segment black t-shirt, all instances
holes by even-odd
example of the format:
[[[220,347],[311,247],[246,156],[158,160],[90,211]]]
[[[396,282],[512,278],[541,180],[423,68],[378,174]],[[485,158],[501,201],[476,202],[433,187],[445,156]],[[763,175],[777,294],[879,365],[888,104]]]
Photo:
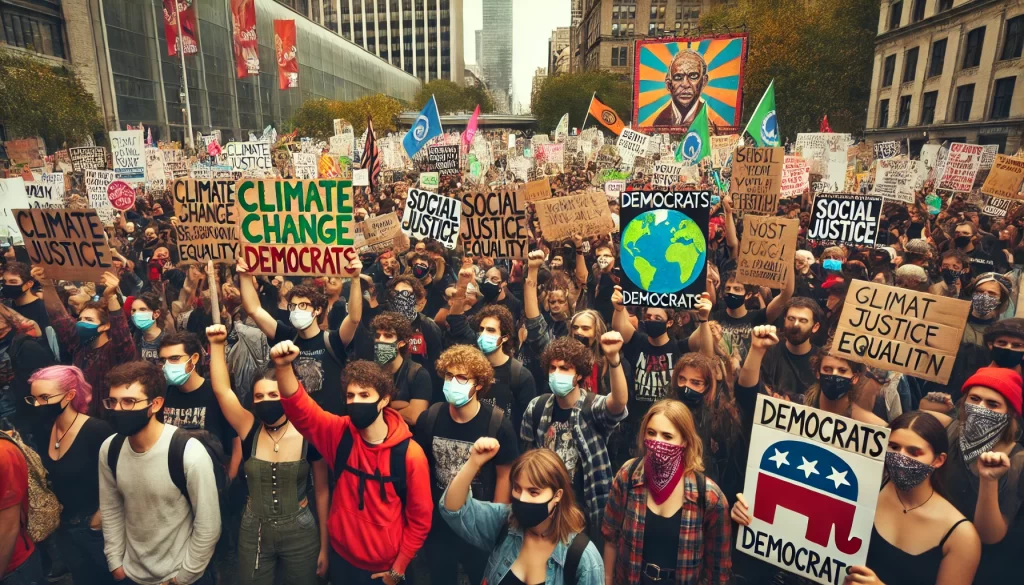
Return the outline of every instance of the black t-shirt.
[[[650,338],[644,333],[637,331],[623,349],[627,360],[633,364],[635,377],[634,390],[630,395],[628,408],[630,420],[641,420],[653,403],[665,397],[672,386],[672,373],[675,359],[680,355],[677,341],[670,338],[665,345],[655,346],[650,343]]]
[[[818,348],[813,345],[811,350],[803,355],[796,355],[790,352],[784,342],[780,342],[767,350],[761,365],[761,376],[765,384],[771,387],[774,392],[789,396],[805,394],[807,389],[816,382],[816,377],[810,363],[810,357],[815,354]]]
[[[430,401],[432,396],[432,384],[430,376],[426,369],[405,357],[402,365],[393,376],[393,382],[396,389],[395,401],[407,401],[415,399]]]
[[[225,418],[217,401],[210,379],[205,379],[202,385],[194,391],[185,392],[178,386],[168,385],[162,416],[164,423],[188,430],[203,430],[209,432],[220,440],[225,454],[230,454],[236,433]]]
[[[40,298],[24,305],[13,304],[11,308],[27,319],[35,321],[42,330],[50,325],[48,314],[43,300]]]
[[[751,343],[751,333],[754,326],[767,324],[767,314],[765,309],[748,310],[744,316],[739,318],[730,317],[723,307],[712,315],[711,319],[719,322],[723,330],[723,336],[728,339],[731,345],[739,349],[741,361],[745,359]]]
[[[47,445],[41,445],[38,453],[47,473],[54,493],[63,507],[61,515],[64,519],[86,519],[95,513],[99,506],[98,495],[99,486],[98,467],[100,445],[114,432],[107,422],[95,417],[91,417],[86,420],[72,443],[56,462],[49,457],[48,434],[46,438]]]
[[[551,425],[545,434],[543,447],[554,451],[563,461],[572,480],[574,492],[578,502],[585,502],[583,487],[583,475],[582,462],[573,437],[571,415],[573,408],[562,409],[556,399],[553,404]],[[539,401],[535,408],[543,408],[543,401]]]
[[[506,418],[511,420],[517,435],[520,427],[523,414],[530,401],[537,395],[536,383],[532,374],[524,364],[521,368],[517,387],[512,384],[512,363],[514,358],[509,358],[506,363],[494,368],[494,381],[482,401],[494,405],[504,410]]]
[[[243,463],[251,457],[253,444],[257,434],[263,426],[257,419],[253,424],[248,434],[243,440],[241,444],[242,452],[242,459]],[[307,442],[307,448],[306,461],[311,464],[322,459],[322,455],[318,452],[312,444]]]
[[[508,309],[512,315],[513,323],[517,323],[521,320],[524,305],[517,297],[507,290],[505,294],[505,299],[497,301],[493,304],[501,305]]]
[[[293,363],[294,371],[309,395],[324,409],[335,414],[343,412],[344,401],[341,386],[341,371],[346,359],[345,347],[341,340],[338,330],[331,330],[329,336],[336,359],[327,351],[323,331],[308,339],[301,338],[295,328],[288,323],[278,320],[275,338],[270,342],[272,346],[284,340],[293,341],[300,351],[299,355]]]

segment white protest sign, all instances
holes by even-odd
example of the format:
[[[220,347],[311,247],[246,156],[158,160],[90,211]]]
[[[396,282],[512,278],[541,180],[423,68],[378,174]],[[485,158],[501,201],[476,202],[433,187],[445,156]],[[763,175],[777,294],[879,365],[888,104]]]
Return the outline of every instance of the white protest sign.
[[[63,190],[57,191],[52,184],[46,184],[41,181],[25,183],[25,191],[28,203],[27,208],[59,208],[64,207],[63,196]]]
[[[110,131],[111,149],[115,178],[132,182],[141,182],[145,180],[144,140],[143,130],[130,130],[126,131]]]
[[[876,174],[874,185],[874,194],[884,198],[900,202],[913,204],[915,200],[915,190],[920,188],[923,182],[923,164],[919,161],[914,161],[903,159],[891,158],[877,161]]]
[[[112,222],[116,211],[109,200],[107,196],[108,189],[111,183],[116,180],[115,171],[95,170],[86,170],[84,177],[90,208],[95,209],[103,223],[108,223]]]
[[[873,148],[874,158],[877,160],[883,160],[893,158],[899,156],[901,153],[901,141],[886,141],[884,142],[878,142],[874,143]]]
[[[801,196],[804,192],[810,188],[809,181],[810,164],[800,156],[785,155],[782,176],[782,185],[780,198],[792,198]]]
[[[632,167],[634,161],[637,156],[642,156],[646,154],[648,147],[649,136],[633,130],[629,128],[624,128],[618,139],[617,144],[619,155],[622,160],[622,164],[627,167]]]
[[[460,201],[446,196],[418,189],[410,189],[408,195],[401,225],[403,232],[412,238],[432,238],[438,240],[448,249],[455,249],[459,235],[462,212],[462,205]]]
[[[353,181],[353,186],[369,186],[369,169],[354,169],[352,181]]]
[[[292,152],[292,160],[295,172],[293,178],[300,179],[316,179],[318,175],[318,154],[311,152]]]
[[[977,173],[980,169],[984,147],[980,145],[960,143],[954,143],[950,145],[949,151],[937,189],[946,189],[959,192],[971,192]]]
[[[934,169],[936,165],[941,145],[937,144],[926,144],[921,147],[920,156],[921,162],[925,164],[928,169]]]
[[[23,241],[21,232],[16,223],[12,210],[28,208],[29,204],[26,192],[26,185],[22,177],[0,179],[0,236],[5,242],[9,235],[15,245],[21,245]]]
[[[224,146],[221,159],[231,166],[233,170],[247,172],[251,175],[271,174],[273,170],[270,142],[229,142]]]
[[[981,160],[980,170],[987,170],[991,169],[994,163],[996,155],[999,154],[998,150],[999,146],[995,144],[989,144],[987,145],[983,145],[983,152]]]

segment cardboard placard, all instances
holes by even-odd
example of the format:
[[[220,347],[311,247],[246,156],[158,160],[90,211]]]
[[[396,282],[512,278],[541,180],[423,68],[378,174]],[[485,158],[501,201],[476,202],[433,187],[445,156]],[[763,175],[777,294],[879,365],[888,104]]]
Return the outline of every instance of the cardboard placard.
[[[121,211],[125,211],[134,207],[136,195],[134,187],[126,182],[119,180],[115,180],[108,185],[107,190],[107,198],[113,208]]]
[[[652,181],[652,185],[656,188],[668,189],[683,180],[681,175],[690,174],[683,169],[688,166],[681,163],[662,161],[656,161],[653,166]]]
[[[113,258],[106,241],[103,222],[93,209],[41,209],[19,209],[14,211],[15,222],[23,237],[31,264],[46,267],[48,278],[97,283],[104,272],[113,270]]]
[[[440,176],[438,172],[424,172],[420,174],[419,181],[419,188],[430,191],[439,189]]]
[[[462,195],[460,238],[468,256],[511,259],[523,259],[527,257],[529,237],[526,217],[527,205],[525,199],[516,191],[500,191],[501,192],[466,193]]]
[[[743,490],[752,520],[749,526],[739,526],[736,544],[738,550],[823,585],[842,583],[848,566],[865,565],[884,465],[890,429],[861,423],[853,419],[759,394],[757,398]]]
[[[182,262],[204,262],[209,261],[230,263],[235,261],[238,242],[236,226],[237,214],[235,195],[235,182],[231,179],[212,180],[178,180],[173,183],[170,191],[174,206],[174,212],[178,219],[176,230],[178,251]]]
[[[69,149],[69,155],[74,172],[81,172],[87,170],[101,170],[107,168],[107,155],[105,147],[78,147]]]
[[[84,179],[90,207],[96,211],[103,223],[111,223],[115,216],[115,210],[107,196],[108,189],[110,185],[115,179],[115,171],[99,170],[87,170],[84,174]]]
[[[997,155],[988,176],[981,188],[982,193],[1006,199],[1022,199],[1021,190],[1022,182],[1024,182],[1024,158],[1020,158],[1003,155]]]
[[[627,168],[632,167],[637,156],[645,156],[648,150],[648,144],[650,140],[650,136],[636,131],[630,128],[624,128],[617,141],[616,146],[623,165]]]
[[[620,196],[620,223],[621,229],[620,264],[625,277],[621,281],[624,305],[682,309],[692,309],[706,289],[708,225],[711,202],[711,191],[625,191]]]
[[[971,192],[977,174],[980,169],[982,156],[985,148],[981,145],[960,143],[954,143],[950,146],[941,177],[936,188],[962,192]]]
[[[315,179],[318,175],[318,154],[311,152],[292,152],[292,162],[295,170],[294,177],[297,179]]]
[[[40,138],[33,137],[28,138],[9,140],[4,142],[4,147],[7,153],[9,159],[13,165],[23,165],[29,168],[40,168],[44,166],[45,148],[43,142]]]
[[[271,153],[271,146],[269,142],[255,141],[229,142],[224,146],[220,159],[230,166],[234,170],[251,173],[271,174],[273,170],[273,165]]]
[[[523,185],[520,189],[525,201],[529,203],[548,199],[552,198],[552,194],[549,177],[545,177],[538,180],[528,182]]]
[[[328,179],[308,180],[259,180],[243,179],[236,184],[235,191],[237,224],[240,229],[240,246],[238,250],[253,274],[328,276],[348,276],[348,264],[358,256],[354,246],[354,223],[352,209],[352,184],[348,181]]]
[[[462,204],[459,200],[419,189],[409,189],[400,229],[411,238],[430,238],[440,241],[447,249],[455,249],[458,240],[462,215]]]
[[[619,199],[619,195],[626,189],[627,182],[624,180],[612,180],[604,183],[604,189],[606,196],[613,197],[617,200]]]
[[[535,210],[543,236],[548,241],[554,242],[570,238],[575,231],[584,237],[607,235],[615,229],[606,196],[603,192],[588,191],[565,197],[557,197],[535,203]]]
[[[737,263],[736,274],[737,282],[773,288],[783,288],[794,270],[794,265],[797,237],[799,229],[799,219],[787,219],[779,217],[762,217],[754,215],[745,215],[743,221],[743,231]]]
[[[458,175],[460,171],[459,164],[460,150],[460,146],[432,146],[427,148],[427,160],[438,173],[442,176]]]
[[[711,136],[711,163],[713,168],[723,168],[729,165],[730,159],[739,141],[739,135],[733,134],[728,135],[717,136]]]
[[[876,174],[874,185],[874,194],[884,198],[900,202],[913,204],[915,200],[915,191],[922,186],[924,175],[924,166],[922,162],[903,159],[891,158],[877,161]]]
[[[810,189],[809,178],[810,164],[801,157],[786,155],[784,160],[781,184],[780,198],[793,198],[802,196],[804,192]]]
[[[876,142],[873,146],[873,152],[875,160],[884,160],[900,156],[901,152],[901,141],[886,141],[884,142]]]
[[[830,245],[841,245],[874,247],[878,238],[883,200],[880,196],[857,195],[844,193],[823,193],[816,196],[813,204],[810,227],[807,232],[807,238]]]
[[[899,372],[942,384],[947,383],[950,376],[971,305],[970,301],[964,301],[866,281],[855,280],[851,282],[832,344],[832,354],[873,367]]]
[[[730,184],[730,194],[733,198],[735,210],[765,215],[775,215],[778,209],[778,204],[781,192],[785,152],[784,147],[744,147],[736,150],[733,156],[732,173]]]
[[[401,231],[401,220],[395,213],[389,213],[368,218],[364,221],[358,224],[357,232],[361,232],[363,239],[356,245],[360,254],[368,252],[379,253],[392,249],[395,244],[395,238]],[[400,252],[405,250],[397,250]]]
[[[111,144],[111,151],[115,178],[133,183],[145,181],[144,134],[142,130],[129,130],[125,131],[111,131],[109,135]]]

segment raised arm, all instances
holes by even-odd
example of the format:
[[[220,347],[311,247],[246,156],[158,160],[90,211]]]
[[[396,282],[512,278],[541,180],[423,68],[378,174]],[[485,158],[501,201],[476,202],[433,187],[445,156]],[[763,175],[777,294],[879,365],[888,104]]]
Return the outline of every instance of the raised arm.
[[[339,334],[344,345],[347,346],[351,343],[357,331],[362,318],[363,301],[361,287],[361,277],[362,264],[360,260],[356,259],[349,264],[349,268],[351,277],[350,288],[348,298],[348,312],[339,329]]]
[[[612,328],[620,334],[624,342],[628,344],[636,331],[629,319],[628,314],[623,305],[622,286],[616,285],[611,297],[611,302],[614,309],[613,313]]]
[[[699,341],[699,351],[708,357],[715,359],[714,338],[709,321],[712,305],[709,293],[703,293],[700,300],[696,303],[697,316],[699,323],[696,333]]]
[[[1010,469],[1010,460],[1006,453],[989,451],[978,456],[977,467],[979,479],[978,497],[974,515],[974,524],[983,543],[988,544],[994,544],[1003,540],[1006,536],[1009,526],[1009,522],[1002,514],[999,505],[999,481]]]
[[[760,380],[760,369],[766,351],[779,342],[775,326],[767,325],[753,327],[751,335],[751,346],[737,379],[737,384],[744,387],[755,387]]]
[[[573,233],[572,237],[576,252],[576,264],[575,269],[576,283],[579,288],[585,286],[589,277],[589,269],[588,269],[583,248],[583,237],[578,233]]]
[[[110,339],[115,349],[115,355],[122,356],[134,356],[136,352],[133,337],[128,327],[127,318],[124,314],[117,293],[119,280],[112,272],[104,272],[101,282],[107,287],[104,291],[104,298],[108,306],[110,325]]]
[[[625,410],[628,402],[628,387],[624,370],[621,361],[621,350],[623,343],[622,335],[616,331],[604,333],[600,340],[601,348],[610,369],[610,382],[611,390],[607,402],[607,410],[613,415],[619,415]]]
[[[535,250],[528,253],[528,264],[527,275],[524,285],[523,293],[524,313],[528,319],[541,316],[539,305],[537,288],[538,286],[538,274],[539,268],[544,262],[544,252],[539,250]]]
[[[224,325],[213,325],[206,328],[206,334],[210,344],[210,380],[217,401],[226,419],[235,431],[238,437],[246,437],[252,428],[254,421],[254,415],[242,406],[237,396],[232,390],[229,372],[226,360],[226,347],[227,331]]]
[[[773,323],[781,316],[786,305],[793,296],[795,284],[795,275],[791,270],[787,276],[785,284],[780,294],[771,300],[766,309],[766,318],[768,323]]]
[[[737,236],[734,215],[732,207],[732,200],[731,195],[722,196],[722,207],[724,211],[724,224],[726,243],[730,250],[730,257],[736,258],[739,244]]]
[[[277,321],[262,307],[256,287],[255,278],[250,274],[248,268],[243,259],[239,257],[236,270],[240,273],[240,283],[239,287],[242,300],[242,305],[247,314],[254,320],[259,328],[270,341],[276,337]]]

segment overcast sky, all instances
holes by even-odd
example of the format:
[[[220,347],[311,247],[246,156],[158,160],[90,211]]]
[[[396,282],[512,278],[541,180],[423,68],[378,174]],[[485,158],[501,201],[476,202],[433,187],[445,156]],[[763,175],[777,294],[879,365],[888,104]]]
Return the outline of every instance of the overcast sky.
[[[570,0],[513,0],[513,85],[514,99],[522,103],[524,110],[528,110],[533,76],[537,67],[545,67],[548,55],[548,41],[554,29],[561,26],[569,26],[571,21]],[[464,20],[464,55],[467,64],[475,62],[475,31],[482,28],[482,0],[463,0]]]

